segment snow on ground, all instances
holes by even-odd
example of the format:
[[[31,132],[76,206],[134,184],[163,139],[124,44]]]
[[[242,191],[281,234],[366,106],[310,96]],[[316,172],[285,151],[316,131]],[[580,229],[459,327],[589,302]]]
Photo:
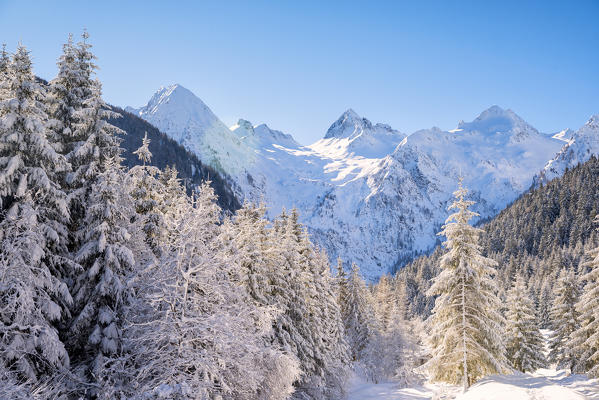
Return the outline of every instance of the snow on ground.
[[[595,379],[591,380],[583,375],[569,375],[565,370],[541,369],[533,374],[521,374],[493,376],[482,380],[475,384],[467,392],[457,396],[455,400],[502,400],[506,399],[513,400],[568,400],[599,399],[599,380]]]
[[[422,386],[417,386],[406,388],[399,388],[397,383],[371,384],[355,381],[350,391],[349,400],[448,400],[452,399],[459,400],[593,400],[599,400],[599,379],[589,379],[583,375],[570,375],[565,370],[541,369],[533,374],[496,375],[486,378],[476,383],[465,393],[461,393],[461,388],[454,386],[444,386],[428,383]]]

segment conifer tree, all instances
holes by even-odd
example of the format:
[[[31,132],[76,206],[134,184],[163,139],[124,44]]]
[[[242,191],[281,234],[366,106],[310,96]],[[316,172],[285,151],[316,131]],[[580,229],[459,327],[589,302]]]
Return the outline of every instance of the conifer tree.
[[[296,356],[300,363],[304,375],[314,372],[316,368],[313,361],[310,334],[307,318],[309,308],[305,291],[305,286],[308,281],[305,269],[300,266],[300,255],[297,238],[289,222],[291,216],[283,213],[274,223],[274,228],[271,232],[272,236],[272,242],[278,244],[277,261],[280,273],[272,276],[272,282],[277,298],[277,303],[282,310],[275,322],[274,331],[275,340],[281,347],[285,351]]]
[[[297,210],[293,209],[290,214],[286,214],[274,223],[274,227],[271,231],[279,249],[277,253],[279,270],[272,283],[279,298],[279,304],[283,310],[275,322],[274,331],[274,338],[284,351],[296,356],[301,366],[302,376],[296,383],[297,390],[293,397],[300,399],[307,398],[316,399],[335,398],[343,395],[343,380],[346,375],[347,361],[346,346],[342,334],[343,329],[339,310],[334,297],[330,299],[325,297],[335,293],[331,280],[328,262],[324,265],[324,257],[315,252],[303,226],[299,223]]]
[[[106,371],[112,367],[113,360],[122,350],[121,335],[123,320],[123,307],[129,298],[125,280],[131,273],[135,263],[133,254],[128,245],[130,238],[128,224],[132,217],[133,211],[127,188],[123,187],[124,175],[117,161],[109,157],[104,162],[101,173],[97,177],[92,187],[86,209],[84,224],[86,228],[82,240],[83,244],[76,255],[76,259],[83,267],[83,272],[77,278],[73,286],[74,306],[74,318],[69,328],[68,333],[71,354],[79,369],[90,381],[100,385],[102,391],[110,390],[114,384]]]
[[[153,259],[152,253],[154,257],[160,257],[163,227],[163,215],[159,206],[165,193],[165,188],[161,184],[157,178],[161,171],[156,167],[145,164],[151,161],[152,155],[148,147],[150,142],[146,134],[142,140],[142,144],[134,153],[142,162],[142,166],[138,165],[130,169],[128,174],[129,182],[129,186],[132,187],[131,195],[135,206],[136,216],[133,229],[135,233],[141,233],[141,241],[137,240],[136,251],[138,261],[143,265]],[[145,249],[150,248],[152,254],[146,254]]]
[[[286,302],[285,291],[287,286],[279,262],[277,243],[272,242],[273,236],[269,233],[268,222],[265,218],[265,205],[254,205],[247,202],[236,214],[232,219],[227,219],[222,226],[222,236],[221,254],[224,249],[224,259],[237,265],[237,275],[239,280],[243,285],[252,303],[258,308],[271,310],[274,316],[273,325],[277,327],[276,320],[282,315]],[[263,338],[265,345],[270,348],[268,359],[272,357],[272,362],[265,361],[267,366],[265,376],[265,380],[260,390],[260,398],[284,398],[293,391],[293,384],[299,377],[299,366],[297,358],[291,353],[284,351],[277,341],[273,341],[273,334],[276,335],[276,330],[270,330]]]
[[[236,258],[239,265],[241,278],[249,294],[257,304],[264,306],[271,306],[277,304],[278,300],[270,283],[277,280],[272,275],[277,273],[277,262],[274,257],[275,246],[270,241],[267,229],[267,222],[264,217],[266,209],[263,205],[256,206],[247,202],[242,208],[237,211],[233,219],[232,233],[233,246],[235,250],[232,256]]]
[[[373,301],[376,319],[376,331],[371,337],[367,353],[367,363],[370,369],[370,379],[377,382],[387,379],[399,377],[405,385],[413,372],[408,370],[408,347],[410,347],[406,335],[407,322],[403,316],[392,279],[384,274],[373,288]]]
[[[392,322],[394,319],[394,314],[397,310],[395,300],[393,295],[389,275],[384,275],[380,277],[379,281],[374,288],[374,296],[375,312],[378,322],[378,326],[382,333],[387,333],[392,327]]]
[[[312,244],[308,241],[311,251],[311,258],[307,260],[310,276],[308,281],[314,288],[309,302],[310,310],[310,324],[313,330],[314,353],[319,366],[318,379],[312,379],[310,389],[314,389],[315,383],[319,383],[323,386],[321,391],[314,393],[324,399],[337,398],[345,398],[349,367],[349,350],[344,333],[344,327],[336,294],[336,289],[330,271],[330,266],[327,254],[323,250],[314,249]],[[308,240],[307,234],[304,230],[304,239]]]
[[[48,97],[50,122],[48,125],[50,135],[57,151],[64,155],[69,154],[75,146],[75,137],[77,126],[79,119],[77,112],[81,110],[83,106],[83,87],[86,83],[80,67],[80,63],[77,58],[76,49],[74,44],[72,35],[70,33],[67,41],[63,46],[63,53],[59,58],[57,63],[58,69],[58,74],[54,79],[49,82],[48,93]],[[62,176],[61,186],[67,191],[66,176]]]
[[[507,321],[506,332],[507,341],[506,343],[507,357],[513,367],[517,370],[523,372],[533,372],[540,368],[545,366],[546,362],[544,355],[543,337],[537,325],[534,306],[523,278],[520,276],[515,281],[512,287],[507,294],[507,310],[506,317]]]
[[[187,195],[179,177],[176,167],[167,166],[158,176],[158,180],[163,191],[160,201],[158,205],[158,209],[163,216],[166,225],[169,224],[165,221],[168,219],[176,219],[181,211],[185,209],[188,204]],[[168,234],[168,229],[166,231]]]
[[[587,261],[582,264],[580,270],[584,271],[581,279],[585,284],[582,294],[576,305],[577,310],[580,314],[580,326],[571,336],[570,346],[573,348],[574,353],[578,359],[575,368],[576,372],[586,373],[590,376],[595,377],[599,377],[599,247],[590,250],[586,253]],[[599,217],[596,217],[595,223],[599,222]]]
[[[503,372],[506,366],[505,351],[502,336],[504,320],[499,312],[500,306],[496,293],[497,289],[491,277],[495,274],[495,261],[482,256],[479,240],[482,231],[469,225],[469,220],[478,214],[468,209],[475,202],[466,200],[467,191],[460,182],[459,189],[454,193],[455,201],[449,208],[458,210],[449,216],[440,234],[446,236],[447,240],[444,244],[448,251],[441,259],[440,266],[442,270],[427,293],[430,296],[437,296],[432,314],[428,321],[431,330],[430,339],[432,358],[426,364],[434,380],[450,382],[456,384],[461,382],[465,390],[475,381],[486,375]]]
[[[10,68],[10,58],[8,53],[6,50],[6,44],[3,44],[0,53],[0,100],[4,100],[9,93],[8,91],[9,85],[8,81]]]
[[[550,313],[552,301],[552,293],[551,282],[555,279],[546,277],[542,281],[537,298],[536,314],[540,324],[540,328],[549,328],[550,324]],[[553,270],[557,271],[560,269],[556,266]]]
[[[354,362],[363,359],[365,350],[374,334],[376,323],[374,319],[374,312],[365,283],[360,275],[358,266],[353,262],[352,267],[347,279],[346,289],[340,302],[341,306],[341,313],[344,324],[345,333],[351,353],[351,357]]]
[[[121,335],[123,320],[122,307],[127,298],[124,281],[134,266],[133,254],[129,246],[130,233],[126,228],[135,213],[121,164],[119,141],[115,135],[123,132],[105,120],[115,115],[101,98],[101,84],[94,76],[96,67],[90,45],[87,41],[89,35],[85,31],[81,40],[76,46],[69,41],[59,62],[60,72],[55,82],[55,103],[69,112],[57,112],[56,135],[62,138],[61,148],[71,165],[71,170],[64,179],[70,205],[72,233],[70,247],[76,262],[82,266],[72,279],[73,317],[65,333],[68,339],[69,351],[78,373],[96,387],[90,395],[109,392],[114,385],[113,378],[107,371],[114,367],[114,359],[122,350]]]
[[[568,342],[571,336],[580,326],[579,322],[580,318],[579,314],[576,308],[576,303],[580,297],[580,290],[577,278],[572,269],[568,270],[562,268],[557,282],[554,288],[554,302],[551,308],[550,316],[551,320],[551,325],[553,332],[550,339],[550,348],[549,359],[552,363],[556,363],[558,368],[569,368],[573,370],[576,363],[576,356],[573,351]]]
[[[84,32],[81,40],[73,49],[75,60],[71,69],[77,76],[77,83],[76,90],[81,106],[74,111],[70,138],[66,137],[63,147],[72,170],[66,177],[66,182],[68,186],[73,230],[77,231],[81,226],[88,197],[91,191],[91,187],[98,175],[103,172],[109,158],[120,164],[120,154],[119,141],[116,135],[124,132],[108,123],[106,119],[119,117],[117,113],[112,112],[102,98],[101,83],[94,76],[97,67],[94,62],[95,57],[91,51],[91,45],[86,41],[89,37],[88,33]],[[83,231],[74,240],[73,248],[78,247]]]
[[[0,283],[0,322],[0,352],[7,368],[16,371],[20,377],[34,382],[59,370],[64,371],[69,365],[69,358],[57,331],[57,325],[68,318],[68,307],[73,300],[64,282],[66,269],[64,263],[61,238],[68,218],[68,211],[64,194],[51,178],[51,171],[64,171],[69,167],[64,158],[56,153],[47,139],[45,125],[47,117],[43,103],[43,90],[35,81],[28,51],[20,44],[7,71],[4,82],[6,98],[0,99]]]
[[[348,280],[348,275],[345,271],[342,259],[338,257],[337,262],[337,266],[336,271],[335,282],[337,290],[337,296],[338,302],[341,306],[343,300],[342,299],[346,297],[347,286]]]

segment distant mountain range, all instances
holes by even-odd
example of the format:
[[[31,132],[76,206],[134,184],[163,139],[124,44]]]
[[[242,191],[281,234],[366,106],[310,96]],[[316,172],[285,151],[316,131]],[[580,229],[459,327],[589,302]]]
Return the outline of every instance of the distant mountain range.
[[[297,207],[314,240],[327,251],[331,258],[341,257],[346,263],[357,262],[366,278],[373,280],[398,264],[432,248],[437,242],[437,234],[447,215],[446,208],[460,176],[471,190],[476,210],[484,218],[494,216],[533,184],[552,179],[578,163],[599,152],[599,116],[594,116],[578,131],[564,130],[556,134],[542,134],[512,111],[493,106],[483,112],[472,122],[460,122],[455,130],[445,131],[434,127],[406,135],[384,124],[374,124],[349,109],[334,122],[321,140],[307,146],[297,143],[292,136],[270,128],[264,124],[254,126],[245,119],[228,129],[198,97],[179,84],[160,89],[143,108],[126,110],[144,119],[197,155],[199,159],[230,177],[234,191],[240,199],[266,202],[271,218],[285,208]]]

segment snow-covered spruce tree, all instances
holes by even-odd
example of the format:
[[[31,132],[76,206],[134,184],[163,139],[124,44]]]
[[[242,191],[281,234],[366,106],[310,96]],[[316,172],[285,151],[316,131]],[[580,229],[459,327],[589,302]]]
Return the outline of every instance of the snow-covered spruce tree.
[[[75,110],[57,126],[62,142],[61,147],[73,169],[65,177],[65,189],[68,193],[71,216],[71,237],[70,248],[75,260],[83,267],[72,277],[71,291],[74,301],[72,311],[73,317],[64,333],[70,355],[77,372],[95,388],[89,395],[106,395],[113,385],[107,371],[114,366],[113,358],[121,351],[120,332],[122,321],[121,309],[125,297],[123,281],[133,266],[133,255],[128,245],[129,233],[126,228],[135,212],[125,183],[125,175],[121,167],[119,141],[115,135],[123,132],[106,122],[107,118],[114,116],[102,99],[100,82],[93,77],[96,68],[93,55],[87,42],[88,34],[84,32],[82,41],[73,47],[67,43],[64,57],[65,69],[63,78],[72,83],[72,104]]]
[[[101,84],[94,76],[97,67],[94,62],[95,57],[91,51],[91,46],[87,41],[89,35],[85,31],[82,36],[82,40],[73,47],[66,46],[65,52],[74,52],[74,62],[71,55],[59,59],[59,67],[64,69],[63,76],[59,75],[56,84],[56,92],[61,81],[69,81],[74,85],[68,94],[70,103],[75,108],[71,115],[62,113],[63,125],[57,124],[62,140],[61,148],[71,166],[71,171],[65,176],[65,188],[67,192],[70,205],[71,223],[71,231],[80,233],[73,235],[71,247],[74,251],[80,246],[85,227],[82,227],[87,200],[90,194],[92,185],[99,174],[103,172],[107,159],[114,159],[118,164],[120,159],[119,139],[115,135],[125,133],[107,122],[108,118],[115,117],[119,115],[109,110],[108,106],[101,97],[102,93]],[[59,104],[68,100],[54,100]]]
[[[392,347],[391,338],[383,333],[376,311],[376,303],[373,295],[360,276],[358,267],[354,262],[348,278],[346,297],[341,300],[341,308],[346,337],[350,348],[350,356],[353,362],[354,372],[371,382],[377,383],[394,375],[395,364],[388,361],[396,354],[394,349],[388,349],[387,345]]]
[[[562,269],[555,285],[553,294],[554,300],[550,313],[551,321],[551,325],[553,332],[550,339],[550,348],[549,359],[552,363],[556,363],[558,368],[568,368],[573,371],[576,361],[576,356],[569,344],[570,337],[580,326],[580,317],[576,307],[576,303],[579,299],[581,293],[577,277],[572,269]]]
[[[537,319],[535,315],[535,309],[523,277],[517,277],[507,295],[507,308],[506,317],[507,321],[506,332],[506,351],[507,357],[513,368],[522,372],[533,372],[546,365],[544,350],[543,337],[537,325]]]
[[[403,317],[392,281],[388,276],[383,276],[374,287],[373,294],[373,301],[376,320],[376,329],[370,340],[363,363],[367,365],[370,371],[369,378],[376,382],[399,377],[403,384],[407,384],[413,374],[411,364],[407,358],[408,354],[412,352],[412,346],[406,336],[406,331],[408,324]]]
[[[142,141],[142,145],[134,152],[143,163],[141,166],[135,166],[129,170],[128,177],[128,185],[132,188],[131,195],[135,203],[136,218],[135,218],[133,230],[141,234],[140,240],[134,239],[136,258],[142,266],[152,261],[154,257],[160,257],[163,227],[163,215],[159,206],[165,193],[165,188],[157,178],[160,174],[160,170],[156,167],[145,164],[151,161],[152,155],[148,147],[150,142],[146,133]],[[151,255],[146,252],[147,248],[151,250]]]
[[[236,214],[232,219],[227,219],[222,226],[221,239],[225,262],[235,262],[239,279],[254,305],[269,312],[273,316],[273,323],[284,310],[284,300],[281,296],[281,288],[280,284],[285,282],[279,263],[277,244],[271,241],[273,236],[269,233],[268,222],[265,218],[265,207],[261,205],[256,206],[247,202]],[[264,359],[265,364],[256,365],[255,368],[264,370],[265,381],[260,387],[258,398],[269,399],[285,399],[294,391],[293,384],[299,377],[299,364],[296,357],[292,354],[284,351],[276,341],[273,342],[273,330],[269,330],[267,335],[263,337],[264,344],[269,348],[269,356]],[[256,322],[262,324],[261,320]]]
[[[320,370],[321,378],[312,379],[311,390],[316,382],[322,382],[323,390],[314,392],[314,397],[320,396],[325,399],[337,398],[341,399],[345,397],[350,362],[349,357],[349,349],[344,334],[344,328],[337,299],[334,279],[331,275],[331,268],[327,254],[322,250],[313,248],[313,246],[308,240],[307,232],[304,231],[304,237],[309,243],[312,252],[307,260],[313,288],[310,304],[310,315],[315,332],[314,338],[315,350]]]
[[[157,208],[164,218],[164,223],[168,224],[165,220],[178,218],[178,214],[188,206],[188,200],[185,189],[182,185],[181,180],[178,176],[178,170],[174,167],[167,166],[164,170],[159,173],[158,180],[163,191]],[[165,231],[168,235],[168,230]]]
[[[72,151],[74,146],[74,137],[78,120],[77,111],[80,111],[83,105],[83,96],[85,81],[85,77],[81,70],[72,36],[69,34],[68,40],[63,46],[63,53],[59,58],[57,62],[58,72],[57,76],[49,82],[48,91],[48,112],[50,119],[48,126],[50,135],[57,151],[65,155]],[[66,176],[62,176],[63,180],[62,185],[66,187]]]
[[[234,248],[234,253],[229,255],[234,258],[239,265],[240,275],[245,286],[252,299],[261,306],[272,306],[278,303],[274,287],[271,287],[271,282],[277,281],[272,275],[277,273],[277,263],[274,252],[276,247],[271,243],[267,228],[267,222],[264,217],[266,210],[263,204],[256,206],[250,203],[245,203],[241,209],[237,210],[231,225],[224,225],[229,228],[232,245],[227,247]]]
[[[310,327],[308,317],[309,307],[305,289],[308,284],[308,278],[307,271],[299,265],[300,257],[296,237],[288,226],[289,215],[284,213],[274,221],[270,232],[272,244],[279,247],[274,255],[276,266],[276,273],[271,276],[271,284],[276,305],[282,310],[274,322],[273,331],[273,341],[285,352],[294,356],[299,362],[302,374],[304,378],[316,370]],[[300,383],[295,381],[296,386]]]
[[[552,301],[552,289],[551,285],[555,278],[551,277],[550,279],[544,278],[539,290],[537,297],[536,308],[536,313],[540,328],[549,328],[551,323],[550,318],[550,313]],[[558,270],[556,267],[554,270]]]
[[[0,53],[0,94],[3,92],[8,93],[8,82],[10,67],[10,58],[8,53],[6,49],[6,44],[3,44]],[[4,99],[4,96],[0,95],[0,99]]]
[[[399,275],[395,275],[392,279],[392,290],[394,293],[394,299],[396,303],[397,310],[402,320],[408,320],[408,311],[409,301],[407,291],[407,286],[405,280],[399,277]]]
[[[284,222],[283,235],[280,244],[283,265],[289,272],[288,290],[286,310],[277,324],[277,332],[284,348],[291,348],[300,360],[303,374],[297,385],[298,389],[293,396],[298,399],[322,399],[343,397],[348,360],[346,343],[343,337],[343,327],[330,274],[330,267],[325,256],[316,251],[309,239],[305,228],[298,222],[299,216],[297,210],[293,209]],[[279,322],[284,322],[286,326],[279,326]]]
[[[127,228],[134,213],[131,200],[128,196],[128,188],[124,187],[124,174],[117,159],[106,158],[101,168],[102,172],[96,178],[91,189],[85,211],[83,243],[76,255],[76,259],[83,267],[83,272],[77,278],[73,287],[74,306],[73,311],[74,317],[68,329],[68,342],[73,363],[80,374],[96,386],[86,395],[110,397],[113,386],[118,385],[107,371],[115,367],[114,361],[122,351],[121,334],[123,322],[123,307],[126,303],[128,294],[125,280],[131,273],[135,263],[133,254],[128,245],[130,235]]]
[[[599,246],[588,251],[586,255],[588,260],[581,265],[579,269],[583,274],[580,278],[585,284],[582,294],[578,301],[576,306],[577,310],[580,314],[580,326],[576,331],[572,333],[569,344],[577,358],[577,362],[575,366],[575,372],[586,373],[593,377],[599,377]],[[599,223],[599,217],[596,217],[595,222]]]
[[[397,310],[397,314],[396,318],[401,322],[403,341],[402,345],[403,361],[395,373],[394,378],[406,387],[422,378],[422,371],[416,368],[421,366],[427,358],[426,353],[427,349],[424,343],[426,340],[424,325],[424,321],[419,317],[414,317],[410,318],[409,308],[410,304],[408,293],[408,287],[406,279],[398,274],[392,279],[392,284]]]
[[[344,268],[342,259],[338,258],[337,260],[336,273],[334,281],[336,287],[337,293],[337,300],[339,305],[341,306],[342,300],[346,296],[348,276]]]
[[[64,372],[69,366],[69,357],[58,335],[56,326],[68,317],[68,307],[73,301],[63,280],[65,273],[64,260],[60,251],[61,246],[60,237],[68,217],[65,195],[51,178],[50,171],[64,171],[68,166],[63,157],[56,153],[47,139],[45,125],[47,117],[43,103],[43,89],[36,84],[28,51],[19,44],[3,82],[5,88],[0,104],[0,323],[0,363],[23,379],[34,383],[50,376],[55,371]]]
[[[382,275],[373,290],[375,314],[378,322],[378,326],[381,332],[385,333],[392,329],[392,323],[394,316],[393,314],[397,311],[395,300],[393,295],[389,275]]]
[[[352,361],[357,362],[363,360],[365,356],[364,352],[368,345],[370,340],[374,335],[376,324],[374,317],[374,311],[370,299],[370,295],[364,281],[360,275],[358,266],[353,262],[351,270],[348,276],[343,295],[340,299],[340,306],[343,323]]]
[[[475,381],[489,374],[500,373],[506,370],[505,346],[502,339],[504,320],[499,311],[500,305],[496,294],[497,290],[492,277],[495,273],[495,261],[482,256],[479,240],[482,231],[469,225],[469,220],[478,214],[468,209],[474,202],[465,199],[468,192],[462,185],[460,180],[459,189],[454,192],[455,202],[448,208],[458,210],[449,216],[440,234],[448,239],[443,243],[448,250],[441,259],[440,266],[442,270],[426,294],[430,296],[437,296],[433,310],[428,322],[431,331],[430,342],[432,357],[426,364],[433,380],[457,384],[462,383],[465,390]]]
[[[237,265],[222,258],[219,221],[220,210],[216,204],[214,192],[206,183],[193,203],[173,213],[175,217],[167,219],[168,240],[158,265],[147,269],[139,279],[144,283],[139,292],[140,299],[131,307],[143,307],[137,312],[131,309],[132,322],[127,335],[134,357],[135,369],[131,389],[133,394],[163,396],[168,390],[170,398],[191,399],[217,398],[230,399],[262,399],[261,389],[265,382],[265,361],[278,362],[262,339],[272,325],[272,315],[264,309],[256,307],[250,300],[238,277]]]

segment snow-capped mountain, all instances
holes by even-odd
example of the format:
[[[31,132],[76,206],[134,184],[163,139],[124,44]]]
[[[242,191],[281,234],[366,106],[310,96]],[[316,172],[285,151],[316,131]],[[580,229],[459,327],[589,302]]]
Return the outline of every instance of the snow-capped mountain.
[[[564,145],[566,130],[561,136],[542,134],[512,111],[494,106],[483,112],[472,122],[460,122],[455,130],[445,131],[435,128],[421,130],[407,136],[385,124],[374,124],[351,109],[343,113],[331,126],[322,139],[309,146],[300,145],[290,135],[271,129],[265,124],[255,126],[243,119],[229,129],[215,116],[203,102],[181,86],[175,85],[159,90],[145,107],[135,110],[140,116],[178,140],[208,163],[214,163],[232,177],[241,197],[253,201],[264,201],[269,208],[269,217],[275,216],[284,208],[297,207],[316,242],[327,250],[332,259],[339,256],[348,263],[356,261],[367,278],[374,279],[386,272],[400,259],[410,258],[415,252],[428,250],[437,242],[436,234],[447,216],[446,207],[461,175],[477,203],[476,210],[484,217],[495,215],[531,185],[533,178]]]
[[[315,216],[306,218],[317,239],[329,252],[359,263],[366,276],[375,276],[401,258],[410,258],[414,252],[427,250],[435,243],[436,234],[447,215],[446,207],[460,175],[472,192],[472,196],[477,202],[476,209],[484,218],[496,214],[530,186],[535,171],[539,171],[550,156],[558,151],[562,143],[538,132],[511,111],[494,106],[484,112],[472,123],[460,123],[457,129],[449,132],[434,128],[415,132],[400,143],[392,153],[378,161],[378,166],[362,179],[335,186],[314,212]]]
[[[360,156],[367,158],[381,158],[392,152],[405,136],[398,131],[394,130],[388,125],[378,123],[374,125],[368,120],[360,117],[351,108],[341,115],[339,119],[330,126],[324,138],[308,147],[319,153],[324,154],[333,158],[344,158]]]
[[[599,114],[592,116],[582,127],[575,132],[570,130],[564,131],[564,137],[568,138],[567,143],[556,156],[549,161],[537,177],[537,181],[542,182],[551,180],[563,174],[566,169],[574,167],[578,164],[586,161],[593,155],[599,155]]]
[[[222,172],[236,174],[242,171],[245,165],[251,162],[254,154],[247,151],[246,147],[241,145],[239,138],[230,131],[224,123],[196,96],[192,92],[178,84],[161,87],[144,107],[138,108],[126,107],[125,110],[144,119],[177,141],[185,147],[199,156],[201,160]]]

